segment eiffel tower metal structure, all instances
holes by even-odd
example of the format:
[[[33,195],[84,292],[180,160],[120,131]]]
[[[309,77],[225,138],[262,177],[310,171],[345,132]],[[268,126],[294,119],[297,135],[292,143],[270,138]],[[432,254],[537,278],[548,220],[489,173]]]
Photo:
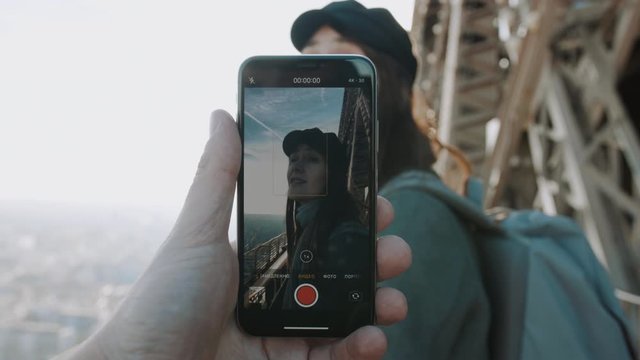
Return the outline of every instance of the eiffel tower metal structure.
[[[638,119],[631,119],[616,87],[629,62],[634,44],[638,44],[640,29],[640,0],[416,0],[411,34],[420,65],[417,79],[414,87],[417,121],[437,121],[439,140],[458,147],[471,162],[474,174],[485,181],[485,207],[535,208],[550,214],[569,215],[582,225],[596,254],[609,271],[621,300],[639,323],[640,296],[640,143],[638,139]],[[453,158],[446,153],[437,160],[436,168],[443,174],[457,174]]]

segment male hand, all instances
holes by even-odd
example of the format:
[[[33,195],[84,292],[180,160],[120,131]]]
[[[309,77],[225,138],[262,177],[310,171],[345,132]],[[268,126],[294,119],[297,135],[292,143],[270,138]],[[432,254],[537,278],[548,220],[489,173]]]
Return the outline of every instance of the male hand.
[[[119,359],[332,359],[377,359],[383,356],[387,345],[385,336],[378,327],[364,326],[343,339],[326,340],[291,338],[263,338],[247,335],[238,328],[234,314],[238,282],[238,263],[236,254],[229,244],[228,231],[236,181],[240,165],[241,149],[237,125],[226,112],[219,110],[212,114],[210,136],[182,211],[172,231],[148,268],[133,287],[110,321],[88,340],[61,356],[62,358]],[[409,267],[412,253],[404,240],[394,236],[385,236],[377,240],[378,281],[382,281],[398,275]],[[376,314],[379,325],[389,325],[404,319],[407,313],[406,299],[400,291],[392,288],[379,288],[376,294]],[[388,201],[378,196],[377,207],[378,232],[387,227],[393,219],[393,209]]]

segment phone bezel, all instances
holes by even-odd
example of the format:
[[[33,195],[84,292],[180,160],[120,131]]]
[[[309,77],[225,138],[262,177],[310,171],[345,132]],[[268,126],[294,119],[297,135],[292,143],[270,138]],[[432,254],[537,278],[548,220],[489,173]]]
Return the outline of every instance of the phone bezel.
[[[236,316],[239,327],[249,334],[258,336],[297,337],[344,337],[359,327],[375,323],[376,256],[376,220],[377,168],[378,134],[376,73],[374,65],[368,58],[358,55],[297,55],[293,56],[256,56],[243,61],[239,71],[238,115],[237,120],[242,146],[242,161],[238,179],[237,206],[237,222],[239,275],[238,302],[236,308]],[[261,69],[277,76],[282,76],[291,77],[293,73],[321,72],[326,76],[334,76],[337,81],[344,78],[342,71],[352,71],[358,68],[358,74],[365,77],[371,91],[372,137],[374,146],[370,148],[370,161],[371,177],[370,184],[371,194],[369,202],[370,215],[369,219],[370,247],[369,259],[370,267],[370,281],[367,297],[370,301],[366,302],[366,309],[357,311],[356,315],[349,311],[334,311],[326,313],[314,311],[313,316],[324,319],[329,330],[313,330],[307,329],[285,330],[282,325],[301,327],[306,327],[310,325],[299,321],[295,312],[282,311],[279,317],[263,310],[247,310],[242,304],[243,295],[244,261],[243,253],[244,243],[243,235],[244,227],[244,98],[247,69]],[[278,83],[285,83],[281,80],[273,80]]]

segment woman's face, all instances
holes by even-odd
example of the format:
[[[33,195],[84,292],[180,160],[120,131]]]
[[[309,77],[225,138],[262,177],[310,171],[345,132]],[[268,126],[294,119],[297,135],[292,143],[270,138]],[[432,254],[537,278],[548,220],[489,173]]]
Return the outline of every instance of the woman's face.
[[[365,55],[364,50],[356,43],[346,39],[339,33],[328,25],[324,25],[317,30],[304,47],[301,52],[304,54],[354,54]]]
[[[327,188],[326,183],[327,173],[325,156],[324,155],[305,144],[300,144],[295,151],[289,155],[289,164],[287,174],[287,178],[289,186],[288,193],[289,199],[304,202],[319,197],[327,195]]]

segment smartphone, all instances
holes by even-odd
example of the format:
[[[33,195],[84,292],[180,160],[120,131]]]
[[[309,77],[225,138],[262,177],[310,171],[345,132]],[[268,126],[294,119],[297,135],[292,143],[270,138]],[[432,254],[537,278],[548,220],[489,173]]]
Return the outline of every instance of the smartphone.
[[[362,326],[374,323],[377,168],[376,74],[372,62],[366,57],[354,55],[302,55],[285,57],[263,56],[248,58],[239,70],[239,107],[238,122],[243,148],[242,165],[238,181],[238,252],[240,275],[236,320],[244,331],[255,336],[312,337],[342,337]]]

